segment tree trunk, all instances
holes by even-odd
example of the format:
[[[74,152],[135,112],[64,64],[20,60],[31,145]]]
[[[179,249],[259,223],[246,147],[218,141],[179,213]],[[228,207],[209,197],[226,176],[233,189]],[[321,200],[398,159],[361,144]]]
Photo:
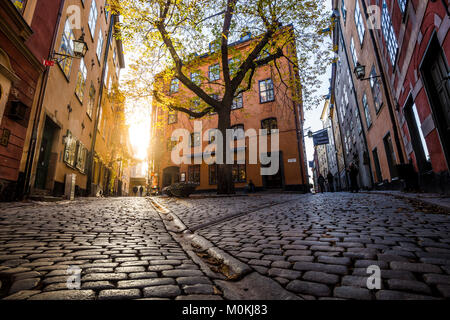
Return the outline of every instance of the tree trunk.
[[[226,139],[226,130],[230,128],[231,122],[231,118],[230,116],[231,112],[231,103],[229,108],[222,108],[218,114],[218,130],[222,133],[223,139],[223,164],[217,164],[217,194],[234,194],[235,192],[233,179],[232,174],[232,164],[226,164],[226,152],[227,148]]]

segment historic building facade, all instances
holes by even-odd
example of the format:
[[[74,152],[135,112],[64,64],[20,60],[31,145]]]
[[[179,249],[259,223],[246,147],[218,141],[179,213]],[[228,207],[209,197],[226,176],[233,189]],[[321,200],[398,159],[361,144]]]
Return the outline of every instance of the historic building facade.
[[[29,134],[33,121],[33,115],[37,107],[39,94],[42,86],[44,67],[41,59],[48,57],[49,50],[60,5],[60,1],[53,1],[47,5],[38,0],[18,1],[7,0],[0,3],[0,200],[11,200],[18,199],[21,195],[24,183],[24,157],[28,152]]]
[[[450,20],[450,11],[448,1],[413,0],[384,0],[379,3],[382,17],[381,22],[381,30],[376,30],[374,34],[380,55],[381,64],[384,68],[386,75],[386,83],[391,88],[395,103],[396,114],[401,128],[400,132],[402,141],[404,143],[408,162],[412,163],[415,169],[419,174],[420,189],[436,192],[450,192],[450,178],[449,174],[450,152],[450,72],[449,64],[450,54],[450,38],[449,34]],[[366,0],[367,5],[376,3],[372,0]]]
[[[256,69],[250,89],[235,99],[231,116],[232,128],[236,130],[258,129],[268,129],[269,136],[272,129],[279,129],[279,148],[277,155],[280,161],[280,168],[276,175],[266,176],[260,174],[261,164],[258,156],[258,164],[249,164],[249,147],[251,143],[257,143],[256,138],[238,134],[236,138],[238,147],[234,149],[235,153],[245,153],[245,163],[233,165],[233,178],[236,189],[243,188],[251,181],[259,188],[282,188],[307,192],[309,188],[307,177],[304,146],[304,139],[302,135],[304,118],[302,104],[292,98],[294,88],[283,89],[277,72],[272,69],[270,65],[263,65]],[[171,152],[173,145],[170,141],[172,132],[176,129],[181,128],[188,129],[191,133],[191,144],[192,148],[198,147],[202,150],[214,141],[205,141],[201,138],[210,130],[218,127],[218,115],[212,114],[200,119],[204,132],[194,132],[194,120],[184,113],[167,111],[161,108],[154,108],[152,115],[152,144],[150,158],[150,168],[152,180],[152,186],[162,188],[178,181],[194,182],[198,185],[197,190],[207,190],[214,191],[217,187],[217,168],[215,164],[209,165],[203,161],[198,164],[174,164],[171,160]],[[223,78],[219,61],[213,54],[200,57],[199,68],[202,77],[206,78],[215,77],[211,81],[219,81]],[[278,63],[282,75],[287,75],[285,79],[286,83],[294,83],[296,75],[292,66],[287,60],[282,58]],[[195,96],[175,79],[171,82],[176,85],[176,90],[172,94],[183,95],[186,99],[195,102]],[[234,52],[245,52],[253,39],[243,38],[234,44],[230,44]],[[203,155],[192,152],[196,158]],[[207,82],[201,85],[207,86]]]
[[[348,29],[350,23],[351,15],[347,15],[347,7],[345,7],[347,1],[333,0],[334,18],[334,27],[332,31],[332,36],[336,58],[332,68],[331,97],[332,107],[338,119],[342,144],[343,157],[347,169],[352,162],[359,168],[358,183],[361,188],[370,189],[373,187],[373,179],[366,134],[360,107],[360,100],[357,93],[353,76],[354,64],[356,64],[352,54],[355,43],[349,35],[351,33]],[[349,178],[345,170],[340,170],[340,180],[342,185],[349,186]]]

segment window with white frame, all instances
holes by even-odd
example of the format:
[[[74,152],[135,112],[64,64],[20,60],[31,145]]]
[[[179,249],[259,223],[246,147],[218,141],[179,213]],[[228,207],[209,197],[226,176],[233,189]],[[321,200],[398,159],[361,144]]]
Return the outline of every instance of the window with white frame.
[[[84,58],[80,59],[80,66],[77,80],[75,92],[80,101],[83,102],[84,95],[86,83],[87,75],[87,70],[86,66],[84,62]]]
[[[98,40],[96,53],[97,55],[98,60],[101,61],[101,57],[103,48],[103,41],[104,41],[103,37],[102,30],[99,31],[99,36]]]
[[[272,79],[268,79],[259,81],[260,102],[261,103],[272,101],[274,101],[274,88]]]
[[[345,0],[342,0],[341,2],[341,6],[342,16],[345,24],[346,20],[346,15],[347,11],[346,9]]]
[[[170,93],[174,93],[178,92],[179,88],[179,79],[175,78],[173,79],[172,80],[170,86]]]
[[[358,60],[357,61],[357,56],[354,43],[353,36],[351,39],[351,50],[352,60],[355,67],[356,65],[356,64]]]
[[[93,0],[91,6],[88,22],[90,32],[92,36],[93,38],[94,36],[95,31],[98,15],[98,11],[97,7],[96,2],[97,1]]]
[[[78,169],[81,173],[85,173],[86,166],[87,154],[88,151],[86,147],[79,141],[78,142],[77,154],[76,161],[76,169]]]
[[[370,112],[367,100],[367,97],[365,93],[362,99],[363,106],[366,120],[367,128],[371,128],[370,127],[372,123]]]
[[[405,12],[406,8],[407,0],[398,0],[398,3],[400,8],[403,14]]]
[[[67,134],[65,138],[65,142],[64,155],[63,159],[66,164],[74,168],[76,159],[77,143],[76,139],[73,137],[70,131],[67,131]]]
[[[220,66],[218,63],[210,66],[209,67],[209,80],[211,81],[215,81],[220,79]]]
[[[201,83],[200,74],[197,72],[193,72],[190,74],[190,78],[192,82],[198,85],[202,84]]]
[[[378,113],[381,107],[382,103],[382,98],[379,81],[378,80],[376,72],[375,65],[373,65],[371,70],[370,77],[370,84],[374,101],[375,107],[376,112]]]
[[[393,29],[392,22],[387,5],[385,0],[383,0],[382,23],[382,32],[386,43],[387,49],[392,65],[395,65],[397,52],[398,48],[398,43]]]
[[[73,40],[75,39],[74,34],[71,28],[71,24],[68,18],[65,23],[64,30],[62,36],[60,48],[59,53],[67,55],[74,55]],[[71,70],[73,59],[69,57],[65,57],[67,58],[57,61],[66,76],[69,77]]]
[[[94,110],[95,99],[95,95],[96,91],[94,86],[91,82],[91,84],[89,92],[89,101],[87,107],[87,111],[86,111],[89,117],[90,118],[92,119],[93,110]]]
[[[243,108],[243,94],[241,93],[236,97],[234,98],[232,104],[231,109],[233,110]]]
[[[358,0],[354,0],[356,1],[355,10],[354,14],[355,22],[360,43],[362,45],[364,37],[365,32],[365,28],[362,14],[360,8]]]

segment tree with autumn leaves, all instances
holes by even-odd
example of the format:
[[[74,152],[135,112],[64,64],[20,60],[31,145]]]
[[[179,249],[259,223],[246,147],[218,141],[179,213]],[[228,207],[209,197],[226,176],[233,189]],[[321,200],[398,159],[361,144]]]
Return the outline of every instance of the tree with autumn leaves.
[[[286,89],[292,92],[291,99],[295,99],[306,108],[312,108],[319,104],[320,98],[316,90],[320,85],[318,76],[324,73],[329,62],[328,49],[323,44],[326,39],[326,29],[330,23],[330,18],[324,11],[324,0],[245,0],[225,0],[219,1],[197,0],[111,0],[111,8],[113,12],[122,16],[119,33],[134,61],[125,86],[127,94],[132,98],[149,97],[160,107],[185,113],[192,118],[199,119],[213,112],[218,114],[218,128],[224,137],[231,124],[231,113],[233,100],[244,92],[252,88],[255,69],[268,64],[278,72],[280,79],[284,78],[276,62],[285,58],[292,66],[298,77],[288,78],[289,82],[284,82]],[[201,58],[204,53],[211,55],[220,63],[223,79],[212,93],[208,78],[200,75],[194,80],[189,75],[197,72]],[[174,101],[164,88],[168,87],[173,79],[177,79],[201,101],[194,109],[185,101]],[[218,164],[218,194],[227,194],[235,192],[230,164]],[[248,50],[237,52],[230,44],[241,38],[243,34],[251,34],[252,40]],[[224,143],[224,155],[226,147]]]

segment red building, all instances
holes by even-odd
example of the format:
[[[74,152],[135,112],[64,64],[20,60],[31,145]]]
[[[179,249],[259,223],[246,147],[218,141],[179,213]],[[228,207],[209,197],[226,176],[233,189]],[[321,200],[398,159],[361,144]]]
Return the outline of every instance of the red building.
[[[24,0],[8,1],[2,0],[0,4],[0,200],[11,200],[16,198],[24,176],[18,173],[23,170],[29,137],[27,130],[32,123],[44,72],[43,59],[48,57],[61,0],[50,1]]]
[[[378,47],[379,58],[396,105],[396,114],[408,159],[418,173],[421,188],[429,191],[450,193],[450,179],[449,175],[450,153],[450,71],[448,62],[450,58],[450,38],[449,34],[450,20],[449,0],[367,0],[363,2],[366,12],[370,13],[370,5],[380,5],[381,21],[381,28],[373,30]]]

